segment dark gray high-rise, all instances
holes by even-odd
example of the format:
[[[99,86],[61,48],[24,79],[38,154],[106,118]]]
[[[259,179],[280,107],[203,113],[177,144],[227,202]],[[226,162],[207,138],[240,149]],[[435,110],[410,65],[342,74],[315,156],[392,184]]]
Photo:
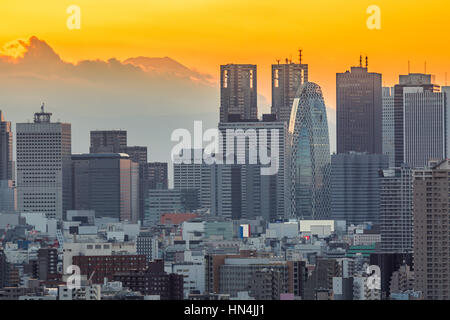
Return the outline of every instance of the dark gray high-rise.
[[[336,106],[337,128],[337,153],[344,153],[352,151],[378,154],[382,154],[382,74],[376,73],[368,72],[367,64],[363,68],[361,63],[361,67],[351,67],[351,71],[336,74]]]
[[[73,209],[78,210],[95,210],[95,217],[107,217],[136,222],[139,216],[139,203],[138,199],[139,185],[139,173],[137,169],[138,164],[131,161],[130,157],[126,154],[82,154],[72,155],[73,188],[72,189]]]
[[[221,97],[220,114],[220,122],[228,122],[229,116],[238,116],[242,119],[249,120],[257,119],[257,69],[256,65],[246,64],[229,64],[220,66],[220,83],[221,87],[220,92]]]
[[[13,135],[11,129],[11,122],[5,121],[4,117],[4,113],[0,109],[0,180],[13,180],[14,171],[13,164]]]
[[[293,102],[298,89],[303,83],[308,82],[308,64],[286,63],[284,64],[272,64],[272,102],[271,113],[276,115],[278,121],[285,121],[289,123]]]
[[[388,168],[389,159],[387,155],[350,152],[345,154],[333,154],[331,158],[331,215],[333,220],[345,220],[347,225],[368,222],[378,223],[380,215],[380,170]]]
[[[124,152],[124,150],[127,146],[127,131],[121,130],[96,130],[90,132],[90,153],[119,153]]]

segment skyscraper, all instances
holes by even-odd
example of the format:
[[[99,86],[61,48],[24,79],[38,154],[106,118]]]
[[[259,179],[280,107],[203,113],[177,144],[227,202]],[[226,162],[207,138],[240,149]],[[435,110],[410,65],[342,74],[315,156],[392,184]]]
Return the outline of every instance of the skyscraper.
[[[435,92],[439,91],[439,86],[433,84],[435,77],[429,74],[411,74],[405,75],[399,75],[399,84],[394,85],[394,140],[395,166],[400,167],[404,162],[404,92],[404,88],[413,87],[421,87],[424,91],[431,92]]]
[[[337,124],[337,153],[345,153],[351,151],[362,152],[366,152],[374,154],[382,154],[382,74],[369,72],[368,73],[367,62],[364,68],[361,63],[359,67],[351,67],[351,71],[336,74],[336,102]]]
[[[198,150],[193,149],[189,150],[183,150],[183,152],[190,152],[191,156],[191,163],[174,163],[174,189],[181,190],[196,190],[200,207],[205,208],[210,208],[211,204],[211,165],[206,164],[203,160],[203,150]],[[200,155],[200,158],[196,160],[196,154]]]
[[[394,168],[395,162],[394,127],[394,87],[383,87],[382,90],[382,153],[388,155],[389,159],[389,166]]]
[[[127,131],[121,130],[96,130],[90,132],[90,153],[123,153],[127,145]]]
[[[123,221],[129,221],[136,222],[139,217],[139,201],[138,197],[139,187],[139,179],[138,164],[131,161],[129,155],[125,154],[93,154],[76,154],[72,155],[73,189],[73,209],[78,210],[95,210],[95,217],[105,217],[114,218]]]
[[[331,195],[332,219],[339,220],[345,220],[348,225],[353,224],[357,225],[367,222],[378,223],[380,211],[380,180],[379,171],[388,168],[388,155],[349,152],[345,154],[333,154],[331,158]]]
[[[14,180],[13,155],[13,135],[11,129],[11,122],[5,121],[4,117],[4,113],[0,110],[0,180]]]
[[[411,168],[404,166],[400,168],[392,168],[381,170],[380,173],[381,180],[380,181],[380,222],[381,244],[381,252],[386,253],[412,253],[413,247],[413,227],[412,204],[412,175]]]
[[[262,121],[235,121],[223,123],[219,123],[219,130],[224,138],[222,149],[224,155],[231,155],[235,158],[233,164],[226,164],[226,156],[224,160],[225,164],[214,165],[211,175],[212,180],[211,205],[211,211],[213,215],[227,216],[237,219],[245,218],[252,219],[260,216],[268,221],[278,218],[286,218],[289,214],[290,201],[288,157],[287,134],[287,123],[282,121],[275,121],[274,115],[263,115]],[[270,164],[263,163],[261,154],[267,155],[270,160]],[[274,169],[269,175],[262,172],[270,167]],[[262,143],[262,135],[266,135],[266,144]],[[236,135],[227,135],[228,131],[232,132]]]
[[[289,123],[294,97],[298,89],[303,83],[308,82],[308,65],[299,63],[299,64],[286,61],[286,64],[272,64],[272,105],[271,110],[272,114],[276,114],[277,121],[285,121]]]
[[[447,157],[447,143],[446,139],[447,135],[447,119],[449,110],[445,102],[445,93],[439,92],[424,91],[424,87],[405,87],[403,90],[404,118],[403,122],[404,128],[404,162],[412,167],[425,167],[430,159],[443,159]]]
[[[33,123],[17,123],[17,173],[18,207],[21,212],[43,212],[50,218],[62,219],[64,212],[71,207],[71,175],[70,171],[71,153],[71,127],[70,123],[51,122],[51,113],[44,112],[44,105],[42,105],[41,112],[35,113]]]
[[[229,116],[232,115],[239,115],[241,119],[257,119],[257,69],[256,65],[244,64],[229,64],[227,65],[221,65],[220,83],[221,85],[220,97],[221,101],[220,110],[220,122],[228,122]]]
[[[448,209],[450,205],[449,181],[450,171],[450,159],[430,162],[428,168],[413,170],[413,206],[414,228],[414,267],[415,279],[414,290],[422,292],[424,299],[435,300],[446,300],[450,299],[450,273],[449,266],[450,252],[449,248],[450,238],[450,229]]]
[[[328,128],[326,108],[324,102],[321,88],[316,84],[311,82],[307,82],[298,89],[293,104],[289,127],[289,133],[291,136],[291,153],[292,197],[292,215],[306,219],[325,219],[330,217],[330,153]]]
[[[145,175],[146,174],[145,182],[146,184],[145,186],[146,190],[151,189],[168,189],[168,164],[164,162],[151,162],[146,165]]]

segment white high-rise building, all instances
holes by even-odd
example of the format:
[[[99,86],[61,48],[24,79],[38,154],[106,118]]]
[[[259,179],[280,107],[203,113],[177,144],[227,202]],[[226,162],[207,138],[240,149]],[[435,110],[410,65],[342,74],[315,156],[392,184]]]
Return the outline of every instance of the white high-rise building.
[[[408,87],[403,90],[404,98],[403,112],[404,120],[404,162],[413,168],[426,166],[428,161],[434,159],[445,159],[447,156],[447,143],[446,139],[447,135],[447,121],[448,113],[445,101],[445,92],[433,92],[427,91],[422,87]]]
[[[50,119],[52,114],[44,112],[43,104],[40,112],[34,114],[34,123],[17,123],[17,175],[18,207],[20,212],[37,212],[44,213],[50,218],[62,219],[64,213],[70,206],[70,185],[71,137],[71,123],[52,123]]]
[[[382,153],[389,156],[389,166],[393,167],[395,163],[395,144],[394,137],[395,139],[394,112],[394,87],[383,87],[382,90]]]

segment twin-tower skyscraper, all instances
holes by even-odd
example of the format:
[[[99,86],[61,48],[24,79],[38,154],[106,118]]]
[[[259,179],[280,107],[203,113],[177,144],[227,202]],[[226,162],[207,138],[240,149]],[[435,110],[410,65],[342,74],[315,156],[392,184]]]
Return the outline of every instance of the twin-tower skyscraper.
[[[272,64],[272,101],[271,112],[275,117],[275,121],[286,123],[287,131],[288,159],[284,162],[288,173],[286,186],[290,205],[286,207],[285,218],[296,217],[307,219],[325,219],[330,217],[330,193],[329,189],[330,167],[330,154],[328,124],[326,110],[321,88],[316,84],[308,81],[308,65],[301,62],[301,51],[299,63],[294,63],[288,59],[283,63]],[[245,64],[228,64],[221,66],[220,88],[221,92],[220,123],[257,121],[257,65]]]

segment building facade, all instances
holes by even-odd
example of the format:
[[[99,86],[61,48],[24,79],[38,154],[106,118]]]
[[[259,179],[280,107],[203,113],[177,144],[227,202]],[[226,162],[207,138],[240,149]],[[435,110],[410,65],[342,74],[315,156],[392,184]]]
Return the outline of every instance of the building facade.
[[[246,64],[229,64],[220,66],[220,82],[221,86],[220,95],[221,102],[220,109],[220,122],[228,122],[229,116],[232,115],[236,116],[237,114],[242,119],[257,119],[257,69],[256,65]]]
[[[410,74],[406,75],[399,75],[399,83],[394,86],[394,139],[395,167],[400,167],[405,162],[404,155],[404,117],[405,119],[404,110],[404,88],[418,87],[423,88],[424,91],[431,92],[438,92],[440,87],[434,84],[435,76],[428,74]]]
[[[450,206],[450,159],[440,161],[430,162],[428,168],[413,170],[413,206],[414,228],[414,290],[422,292],[424,299],[431,300],[450,300],[450,273],[449,266],[450,252],[449,248],[450,238],[449,210]]]
[[[394,167],[395,163],[395,159],[394,128],[394,87],[383,87],[382,90],[382,153],[388,155],[389,159],[389,166]]]
[[[45,113],[43,104],[40,112],[34,114],[34,123],[17,123],[17,174],[18,208],[21,212],[43,212],[50,218],[63,219],[64,212],[71,207],[71,175],[70,171],[71,153],[71,125],[67,123],[51,123],[51,113]]]
[[[337,128],[337,153],[345,153],[350,151],[363,152],[378,154],[382,154],[382,74],[376,73],[368,72],[367,64],[363,68],[361,63],[361,67],[352,67],[350,71],[336,74],[336,106]]]
[[[441,92],[437,92],[425,91],[423,87],[407,87],[403,89],[404,95],[404,117],[403,121],[404,129],[404,162],[411,167],[425,167],[430,159],[443,159],[447,157],[447,122],[448,112],[445,99],[445,93]]]
[[[308,65],[299,63],[290,63],[286,62],[285,64],[272,64],[272,100],[271,113],[276,115],[277,121],[284,121],[289,123],[293,102],[296,93],[298,89],[303,83],[308,82]]]
[[[299,88],[293,103],[292,113],[290,118],[289,131],[291,142],[290,147],[291,157],[290,155],[291,193],[291,208],[292,216],[299,217],[306,219],[327,219],[330,215],[330,154],[328,126],[326,109],[321,88],[316,84],[308,81]]]
[[[381,252],[390,253],[412,253],[413,247],[413,227],[412,204],[412,175],[411,168],[404,166],[400,168],[393,168],[385,169],[380,171],[380,185],[381,189],[380,194],[380,214]]]
[[[118,219],[122,221],[130,221],[137,222],[139,215],[139,165],[131,161],[129,155],[125,154],[111,154],[107,153],[95,154],[77,154],[72,155],[72,162],[73,186],[72,190],[73,210],[95,210],[95,217],[108,217]]]
[[[351,152],[344,154],[333,154],[331,158],[331,166],[332,214],[331,216],[333,220],[345,220],[348,225],[353,224],[357,225],[367,222],[378,223],[380,216],[380,178],[379,171],[388,168],[388,155]]]

